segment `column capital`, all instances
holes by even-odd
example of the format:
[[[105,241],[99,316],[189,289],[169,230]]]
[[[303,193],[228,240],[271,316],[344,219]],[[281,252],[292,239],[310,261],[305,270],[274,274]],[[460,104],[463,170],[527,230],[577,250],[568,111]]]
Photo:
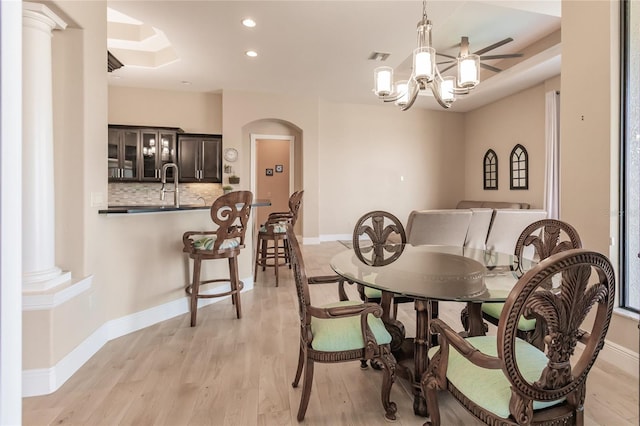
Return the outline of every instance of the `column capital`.
[[[50,30],[63,30],[67,27],[67,23],[44,4],[31,2],[23,2],[23,18],[29,18],[34,19],[49,26]]]

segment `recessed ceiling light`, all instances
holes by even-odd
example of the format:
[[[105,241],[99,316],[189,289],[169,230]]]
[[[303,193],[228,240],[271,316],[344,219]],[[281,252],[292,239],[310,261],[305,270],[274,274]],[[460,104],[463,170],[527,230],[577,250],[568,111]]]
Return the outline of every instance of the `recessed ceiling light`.
[[[250,50],[245,52],[245,55],[249,57],[257,57],[258,55],[256,51]]]
[[[256,22],[251,18],[247,18],[249,17],[242,19],[242,24],[247,27],[252,28],[256,26]]]

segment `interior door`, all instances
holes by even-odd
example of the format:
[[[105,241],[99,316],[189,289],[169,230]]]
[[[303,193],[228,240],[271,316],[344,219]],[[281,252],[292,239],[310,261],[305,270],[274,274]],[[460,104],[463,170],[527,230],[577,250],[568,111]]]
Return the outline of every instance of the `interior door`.
[[[255,139],[255,198],[260,199],[267,199],[271,200],[271,206],[256,209],[258,223],[261,224],[265,222],[269,213],[277,211],[289,211],[288,202],[289,197],[292,192],[290,185],[292,173],[291,152],[291,138],[280,139],[265,137]]]

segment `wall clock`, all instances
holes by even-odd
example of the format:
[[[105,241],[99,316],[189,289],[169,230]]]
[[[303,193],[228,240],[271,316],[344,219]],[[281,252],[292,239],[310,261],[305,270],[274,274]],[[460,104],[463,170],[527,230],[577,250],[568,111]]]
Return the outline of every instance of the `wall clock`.
[[[229,162],[234,162],[237,160],[238,156],[238,151],[234,148],[228,148],[224,150],[224,159]]]

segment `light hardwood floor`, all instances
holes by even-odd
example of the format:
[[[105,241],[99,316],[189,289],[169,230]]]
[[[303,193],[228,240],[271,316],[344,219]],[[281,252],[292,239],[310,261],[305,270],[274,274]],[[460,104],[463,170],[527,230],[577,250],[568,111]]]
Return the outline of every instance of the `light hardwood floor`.
[[[26,425],[278,425],[294,425],[302,388],[291,387],[297,361],[299,324],[293,278],[288,270],[281,268],[280,287],[275,288],[272,269],[259,274],[254,290],[242,294],[243,319],[237,320],[229,299],[199,309],[197,327],[191,328],[186,314],[109,342],[55,393],[45,396],[24,398],[22,422]],[[310,425],[386,425],[380,399],[381,371],[361,370],[356,362],[339,364],[316,364],[312,394],[304,423]],[[586,404],[586,425],[639,425],[638,380],[599,360],[592,370],[588,381]],[[346,248],[339,243],[332,242],[303,247],[308,275],[331,274],[328,261],[333,254]],[[405,382],[399,378],[392,390],[392,399],[398,406],[396,425],[422,425],[426,419],[413,415],[411,395]],[[447,425],[467,425],[480,424],[449,396],[443,393],[441,397],[442,424]],[[337,291],[334,285],[312,285],[312,303],[319,304],[337,301]],[[413,335],[415,318],[410,304],[402,304],[397,317],[407,326],[407,335]],[[441,317],[459,327],[459,304],[441,304]],[[347,285],[351,299],[357,300],[355,289]]]

